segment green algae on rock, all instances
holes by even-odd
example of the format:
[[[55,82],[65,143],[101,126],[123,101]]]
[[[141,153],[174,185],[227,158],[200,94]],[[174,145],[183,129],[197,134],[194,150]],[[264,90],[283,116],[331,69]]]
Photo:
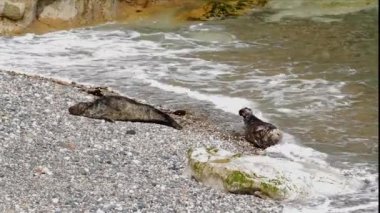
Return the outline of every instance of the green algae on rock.
[[[262,7],[267,4],[267,0],[204,0],[202,6],[195,9],[189,13],[188,19],[195,20],[203,20],[220,19],[224,19],[230,17],[242,15],[246,13],[253,8],[258,7]]]
[[[285,177],[280,174],[276,174],[273,176],[269,176],[259,172],[258,173],[243,169],[244,165],[245,158],[255,158],[255,156],[245,156],[228,152],[224,150],[213,148],[199,148],[197,149],[192,149],[188,150],[188,161],[192,176],[197,180],[203,182],[207,185],[214,186],[218,188],[222,188],[227,191],[232,193],[241,194],[261,195],[275,199],[281,200],[287,198],[292,188],[298,188],[292,185],[287,181]],[[253,167],[256,165],[252,164],[249,166]]]

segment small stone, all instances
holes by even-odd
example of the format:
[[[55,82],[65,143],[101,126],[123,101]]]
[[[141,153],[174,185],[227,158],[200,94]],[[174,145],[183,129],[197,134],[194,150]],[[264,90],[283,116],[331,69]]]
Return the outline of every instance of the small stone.
[[[53,197],[52,202],[56,204],[57,202],[58,204],[59,200],[58,198],[54,198]]]
[[[116,204],[115,209],[115,210],[120,211],[124,210],[123,209],[121,204]]]
[[[141,202],[137,202],[139,203],[136,205],[138,205],[138,209],[142,209],[147,207],[146,206],[145,203]]]
[[[46,174],[48,175],[52,175],[53,174],[47,167],[41,166],[37,166],[39,167],[36,167],[34,175],[39,176]]]
[[[64,144],[65,148],[70,149],[68,150],[74,151],[76,148],[76,144],[72,142],[66,142],[68,143]]]
[[[132,160],[133,163],[139,165],[141,162],[138,160]]]
[[[168,169],[176,171],[180,169],[175,163],[172,163],[172,164]]]
[[[126,134],[135,135],[136,133],[136,131],[134,130],[128,130],[127,129]]]
[[[177,110],[172,113],[179,116],[183,116],[186,115],[186,111],[184,110]]]
[[[102,149],[104,147],[102,145],[96,144],[95,143],[94,148],[98,149]]]
[[[89,173],[89,169],[88,168],[84,168],[81,173],[83,175],[88,175]]]

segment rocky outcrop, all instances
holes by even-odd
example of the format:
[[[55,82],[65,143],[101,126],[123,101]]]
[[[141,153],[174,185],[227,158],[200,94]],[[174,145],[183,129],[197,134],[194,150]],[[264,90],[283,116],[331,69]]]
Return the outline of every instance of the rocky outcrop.
[[[61,1],[54,1],[49,4],[47,1],[40,1],[38,5],[38,18],[39,20],[48,19],[60,19],[63,21],[67,21],[73,19],[77,16],[79,15],[79,1],[71,0],[63,0]]]
[[[227,1],[219,0],[208,0],[202,2],[202,4],[191,10],[185,13],[184,16],[189,20],[201,20],[224,19],[233,16],[237,16],[242,15],[246,13],[253,8],[262,7],[267,3],[267,0],[231,0]]]
[[[0,16],[3,17],[7,18],[11,20],[16,21],[22,19],[24,15],[25,9],[25,3],[19,3],[15,2],[3,1],[4,2],[0,2]]]
[[[35,1],[11,0],[0,0],[0,34],[15,34],[20,33],[34,21],[37,2]]]
[[[79,0],[67,0],[51,1],[45,0],[43,1],[39,1],[38,5],[37,16],[38,21],[48,25],[67,25],[71,27],[86,25],[102,22],[110,21],[114,20],[116,8],[119,2],[115,0],[102,1],[96,0],[77,1]]]
[[[181,1],[175,0],[75,0],[0,0],[0,34],[16,34],[29,32],[40,33],[56,30],[97,24],[112,21],[126,21],[146,19],[159,13],[170,14],[174,20],[205,20],[217,18],[225,18],[230,16],[241,15],[253,7],[261,6],[265,4],[267,0],[185,0]]]

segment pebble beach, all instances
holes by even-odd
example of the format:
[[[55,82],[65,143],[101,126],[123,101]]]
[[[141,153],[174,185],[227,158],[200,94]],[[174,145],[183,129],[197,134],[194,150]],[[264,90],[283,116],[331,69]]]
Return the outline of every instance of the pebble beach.
[[[110,123],[105,121],[70,115],[67,109],[76,102],[93,100],[94,96],[88,94],[70,84],[63,84],[50,79],[0,70],[0,164],[0,212],[174,212],[282,212],[282,205],[275,201],[265,200],[249,195],[236,195],[205,186],[190,177],[187,166],[186,153],[189,148],[208,146],[220,147],[235,152],[241,152],[245,148],[208,131],[204,131],[196,125],[184,125],[184,129],[180,131],[162,125],[141,123],[123,122]]]

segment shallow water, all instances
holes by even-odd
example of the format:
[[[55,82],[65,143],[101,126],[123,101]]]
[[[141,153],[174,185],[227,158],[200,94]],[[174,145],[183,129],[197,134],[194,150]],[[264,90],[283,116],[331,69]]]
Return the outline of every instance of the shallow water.
[[[378,8],[369,1],[346,1],[345,5],[341,6],[342,1],[333,1],[335,5],[326,6],[326,1],[293,0],[285,6],[279,1],[272,1],[269,8],[244,17],[233,19],[203,23],[196,22],[180,25],[171,25],[165,22],[149,21],[135,25],[123,25],[111,24],[95,27],[56,32],[43,35],[28,34],[24,36],[0,38],[0,69],[30,72],[88,83],[110,86],[130,96],[143,99],[156,104],[203,109],[207,114],[226,128],[242,128],[241,118],[237,116],[238,110],[245,106],[251,107],[258,116],[275,124],[287,133],[283,145],[269,149],[269,154],[280,153],[291,161],[311,164],[317,172],[325,167],[345,175],[348,189],[346,193],[315,194],[309,199],[288,202],[288,211],[331,211],[335,212],[366,211],[377,211],[378,193],[378,18]],[[350,185],[352,180],[363,182],[360,186]]]

